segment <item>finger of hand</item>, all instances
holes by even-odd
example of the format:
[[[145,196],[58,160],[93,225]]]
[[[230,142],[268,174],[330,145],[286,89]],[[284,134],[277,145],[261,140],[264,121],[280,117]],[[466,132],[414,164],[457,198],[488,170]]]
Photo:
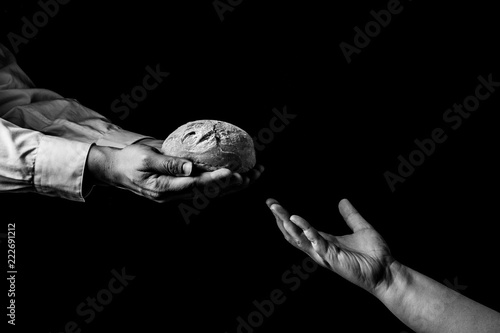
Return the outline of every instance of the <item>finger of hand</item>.
[[[242,175],[244,179],[248,179],[250,184],[256,181],[261,175],[261,174],[259,171],[255,170],[250,170],[249,172],[243,175]]]
[[[248,181],[238,173],[233,173],[228,169],[223,168],[215,171],[209,174],[212,176],[211,183],[207,184],[213,187],[214,183],[217,187],[218,195],[223,196],[227,194],[235,192],[245,188],[248,184]]]
[[[236,186],[242,186],[245,182],[245,180],[243,176],[239,173],[232,173],[230,177],[229,178],[229,184],[223,184],[227,187]]]
[[[242,182],[243,188],[244,188],[253,183],[259,178],[264,171],[264,167],[261,165],[256,165],[255,167],[247,172],[242,174],[238,173],[234,173],[234,175],[237,175],[242,178]]]
[[[267,199],[266,203],[275,217],[277,225],[279,229],[282,233],[285,239],[290,242],[292,241],[292,236],[288,233],[284,227],[284,221],[282,218],[282,216],[286,217],[287,213],[289,217],[289,215],[279,204],[275,199]],[[281,215],[277,213],[278,208],[281,207],[283,211]]]
[[[158,172],[159,174],[168,175],[179,177],[184,176],[189,176],[192,171],[192,164],[189,160],[175,157],[162,155],[155,152],[155,156],[151,156],[150,166],[153,170]]]
[[[250,178],[252,182],[258,179],[264,171],[265,170],[264,166],[260,165],[256,165],[253,169],[248,172],[248,177]]]
[[[272,198],[268,198],[266,201],[266,204],[270,209],[272,205],[275,204],[279,204],[279,203],[276,199]]]
[[[342,199],[339,204],[339,209],[340,213],[346,222],[346,223],[351,229],[354,232],[358,231],[363,229],[372,228],[372,227],[358,212],[347,199]]]
[[[227,169],[221,169],[211,172],[205,172],[201,174],[196,177],[168,177],[168,186],[170,191],[180,191],[185,190],[192,191],[196,187],[200,188],[202,192],[206,189],[212,190],[216,187],[222,187],[225,183],[229,183],[231,181],[227,180],[231,177],[231,172]]]
[[[322,256],[326,254],[327,248],[327,241],[320,235],[316,229],[309,224],[306,220],[299,216],[294,215],[289,218],[294,224],[301,228],[303,232],[306,237],[311,243],[313,248],[318,254]]]
[[[295,244],[301,247],[305,246],[304,241],[307,241],[306,237],[303,237],[301,228],[300,228],[290,221],[290,216],[287,211],[286,213],[287,213],[286,217],[282,215],[281,217],[283,221],[283,225],[285,229],[292,238]],[[279,206],[280,208],[279,204],[274,206]]]
[[[242,183],[229,186],[223,189],[222,194],[221,192],[220,197],[223,197],[227,195],[242,191],[243,190],[247,188],[251,183],[250,179],[247,177],[243,177]]]

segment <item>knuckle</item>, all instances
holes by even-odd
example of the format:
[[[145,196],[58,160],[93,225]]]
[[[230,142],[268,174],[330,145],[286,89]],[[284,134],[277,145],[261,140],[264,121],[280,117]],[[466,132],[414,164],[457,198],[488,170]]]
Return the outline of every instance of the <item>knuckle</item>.
[[[179,166],[175,159],[169,159],[164,162],[164,166],[167,171],[172,174],[178,174],[179,172]]]
[[[157,191],[152,191],[149,195],[152,200],[157,201],[161,199],[161,193]]]
[[[137,159],[139,162],[142,168],[148,168],[152,166],[153,164],[151,159],[150,156],[144,153],[141,153],[137,155]]]
[[[145,152],[141,150],[142,151],[137,152],[137,155],[136,155],[138,159],[144,162],[149,162],[150,160],[150,155]]]
[[[148,194],[151,198],[157,199],[160,198],[165,190],[165,187],[157,180],[159,179],[149,178],[144,185]]]

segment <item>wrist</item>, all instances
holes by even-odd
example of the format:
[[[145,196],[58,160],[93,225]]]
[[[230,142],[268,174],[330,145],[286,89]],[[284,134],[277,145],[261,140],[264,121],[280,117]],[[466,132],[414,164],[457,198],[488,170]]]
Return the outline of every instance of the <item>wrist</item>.
[[[84,182],[85,182],[89,185],[108,185],[109,182],[107,172],[111,154],[117,149],[109,147],[94,145],[92,145],[88,154],[85,170]]]
[[[376,287],[373,293],[377,298],[385,304],[392,304],[400,302],[403,298],[408,289],[409,284],[411,279],[410,274],[410,270],[406,266],[395,260],[389,266],[386,273],[386,276],[383,283],[382,283]]]

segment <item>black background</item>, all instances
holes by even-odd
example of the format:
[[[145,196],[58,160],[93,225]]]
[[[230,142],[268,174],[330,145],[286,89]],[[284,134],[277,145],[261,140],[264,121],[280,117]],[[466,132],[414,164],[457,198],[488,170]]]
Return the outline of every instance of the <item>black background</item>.
[[[498,42],[499,23],[493,4],[487,2],[435,4],[429,1],[401,2],[403,9],[348,65],[338,45],[342,42],[353,44],[354,26],[362,27],[372,19],[369,11],[385,9],[388,1],[342,1],[327,5],[321,2],[244,1],[220,20],[211,1],[198,1],[109,3],[74,0],[64,6],[16,55],[19,64],[37,85],[75,99],[128,130],[163,139],[178,126],[194,119],[219,119],[238,125],[254,136],[270,124],[273,107],[297,115],[257,156],[266,169],[260,180],[246,191],[211,201],[208,207],[186,225],[176,203],[160,205],[121,190],[97,187],[83,204],[32,194],[1,194],[2,230],[15,221],[17,230],[17,327],[21,330],[34,329],[41,332],[62,332],[67,321],[76,321],[83,332],[126,331],[136,327],[139,331],[236,332],[238,315],[245,318],[255,309],[251,302],[266,300],[273,289],[281,289],[287,298],[254,332],[300,331],[363,332],[370,330],[399,333],[407,329],[377,299],[325,269],[315,271],[292,292],[281,276],[306,256],[285,242],[266,206],[265,198],[274,197],[293,213],[303,216],[319,229],[336,235],[350,232],[337,211],[337,203],[347,197],[388,242],[397,260],[441,282],[457,280],[463,294],[499,311],[497,266],[498,130],[498,92],[494,93],[455,131],[441,119],[446,110],[473,93],[480,75],[500,81]],[[407,157],[416,147],[413,140],[429,138],[433,128],[444,128],[449,138],[392,193],[383,175],[385,171],[397,172],[399,154]],[[77,305],[107,286],[112,269],[122,270],[137,277],[88,325],[75,312]],[[123,120],[111,111],[111,102],[143,81],[146,66],[157,66],[171,75]],[[30,19],[40,8],[35,1],[11,1],[2,9],[0,41],[12,50],[7,33],[21,33],[23,15]]]

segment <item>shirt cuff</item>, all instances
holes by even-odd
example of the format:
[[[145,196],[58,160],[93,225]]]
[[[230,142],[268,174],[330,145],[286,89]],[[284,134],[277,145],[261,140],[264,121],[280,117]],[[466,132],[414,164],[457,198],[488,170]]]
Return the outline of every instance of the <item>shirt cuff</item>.
[[[119,128],[113,128],[108,131],[104,136],[97,140],[96,144],[100,146],[106,146],[118,148],[123,148],[136,142],[143,139],[149,138],[154,139],[152,137],[139,134],[132,132]]]
[[[74,141],[52,136],[43,135],[41,139],[35,159],[35,164],[34,185],[37,192],[44,195],[61,197],[67,199],[81,202],[85,201],[82,193],[83,179],[83,175],[88,154],[91,144]]]

